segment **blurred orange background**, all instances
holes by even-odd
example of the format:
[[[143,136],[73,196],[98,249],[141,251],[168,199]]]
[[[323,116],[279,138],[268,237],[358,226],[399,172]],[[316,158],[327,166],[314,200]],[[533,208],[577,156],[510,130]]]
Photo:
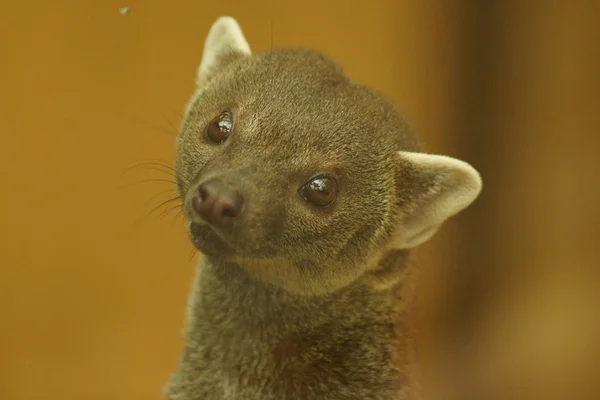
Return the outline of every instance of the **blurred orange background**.
[[[599,399],[600,323],[599,225],[600,78],[598,3],[591,1],[556,2],[406,1],[245,1],[211,2],[189,1],[46,1],[3,2],[0,7],[3,144],[0,148],[0,176],[4,189],[0,201],[2,232],[0,245],[0,398],[4,400],[57,399],[161,399],[161,390],[179,355],[184,308],[195,262],[181,222],[163,208],[151,211],[171,195],[170,177],[154,170],[130,167],[150,159],[170,164],[174,154],[174,137],[186,101],[191,92],[206,33],[217,17],[229,14],[238,20],[254,51],[297,45],[321,50],[342,64],[352,79],[372,85],[394,99],[420,133],[430,152],[448,154],[468,161],[483,173],[484,191],[475,205],[449,223],[414,256],[422,269],[421,314],[423,356],[439,381],[443,399]]]

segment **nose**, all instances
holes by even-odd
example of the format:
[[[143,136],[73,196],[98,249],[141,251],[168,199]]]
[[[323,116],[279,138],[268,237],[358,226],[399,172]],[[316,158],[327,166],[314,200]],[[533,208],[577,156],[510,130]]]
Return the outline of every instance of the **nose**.
[[[192,207],[197,214],[209,224],[220,227],[228,227],[233,225],[234,221],[241,213],[244,201],[243,197],[240,192],[228,185],[217,179],[212,179],[201,184],[198,188],[196,193],[192,199]]]

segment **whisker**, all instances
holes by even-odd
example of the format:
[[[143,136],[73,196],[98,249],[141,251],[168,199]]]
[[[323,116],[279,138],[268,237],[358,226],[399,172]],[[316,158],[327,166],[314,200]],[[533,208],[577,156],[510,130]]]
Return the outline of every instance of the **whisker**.
[[[167,170],[172,172],[176,177],[184,182],[184,183],[189,184],[192,180],[188,178],[184,172],[180,171],[174,167],[170,165],[161,163],[162,162],[147,162],[147,165],[154,166],[166,169]]]
[[[145,169],[155,170],[167,173],[170,175],[183,181],[187,184],[189,181],[186,176],[172,166],[165,164],[161,162],[151,161],[146,161],[130,166],[122,173],[122,177],[129,172],[136,168]]]
[[[175,185],[178,184],[174,181],[165,179],[155,178],[153,179],[149,179],[133,182],[131,182],[122,186],[121,188],[125,188],[146,183],[156,182],[167,183]]]
[[[160,214],[160,216],[161,218],[167,215],[171,212],[177,209],[182,209],[183,205],[181,204],[176,204],[176,205],[167,209]]]
[[[176,178],[177,177],[175,173],[164,166],[158,165],[154,165],[147,163],[143,163],[145,164],[139,164],[132,167],[127,171],[125,172],[128,172],[135,168],[150,170],[161,172],[168,174],[168,175]]]
[[[270,45],[270,50],[273,50],[274,42],[274,23],[272,18],[270,26],[271,30]]]
[[[192,248],[192,251],[188,261],[188,264],[192,261],[194,257],[197,253],[197,249],[194,245]]]
[[[173,163],[173,161],[171,160],[166,160],[158,158],[143,158],[139,160],[142,162],[150,162],[166,166],[171,167]]]
[[[274,22],[272,18],[270,22],[270,26],[271,30],[270,43],[270,48],[268,52],[268,61],[267,68],[268,72],[271,69],[273,56],[274,36]]]
[[[153,214],[155,212],[162,207],[163,207],[172,202],[179,200],[181,198],[178,196],[171,198],[162,202],[151,210],[147,215],[141,217],[136,220],[135,224],[136,224],[140,223],[143,219],[147,218]]]
[[[152,196],[145,202],[145,206],[147,206],[154,200],[160,196],[163,195],[170,194],[168,195],[178,194],[177,189],[172,188],[157,193]]]
[[[176,130],[172,131],[166,128],[161,127],[157,126],[150,126],[150,128],[156,132],[165,134],[171,137],[176,137],[178,133]]]
[[[182,217],[185,211],[183,207],[181,207],[181,208],[173,218],[171,224],[171,226],[174,226],[175,222],[177,221],[179,217]]]
[[[153,210],[149,213],[151,214],[162,207],[175,201],[181,200],[179,196],[175,196],[175,197],[168,199],[160,203],[159,205],[152,209]]]

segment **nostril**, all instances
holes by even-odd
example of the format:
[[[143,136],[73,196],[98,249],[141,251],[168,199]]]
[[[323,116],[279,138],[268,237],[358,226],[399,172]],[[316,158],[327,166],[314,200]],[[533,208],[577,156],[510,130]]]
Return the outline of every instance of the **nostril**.
[[[199,200],[203,202],[207,200],[208,194],[207,190],[202,186],[201,186],[198,188]]]
[[[222,217],[231,218],[235,218],[237,215],[236,211],[232,208],[230,207],[226,207],[222,209],[221,214]]]

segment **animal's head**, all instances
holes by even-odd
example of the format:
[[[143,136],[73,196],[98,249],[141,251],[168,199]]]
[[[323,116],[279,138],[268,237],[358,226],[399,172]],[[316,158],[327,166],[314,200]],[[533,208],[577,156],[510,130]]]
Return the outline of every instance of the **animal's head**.
[[[449,157],[420,153],[418,142],[401,115],[388,100],[370,88],[351,82],[338,65],[320,53],[303,50],[274,50],[254,55],[235,20],[225,17],[218,19],[208,34],[197,78],[197,89],[189,103],[177,141],[176,165],[179,187],[192,239],[197,248],[213,259],[234,262],[266,281],[297,293],[327,293],[348,284],[365,272],[376,256],[387,249],[405,249],[415,247],[430,238],[444,221],[469,205],[478,195],[481,185],[478,173],[466,163]]]

